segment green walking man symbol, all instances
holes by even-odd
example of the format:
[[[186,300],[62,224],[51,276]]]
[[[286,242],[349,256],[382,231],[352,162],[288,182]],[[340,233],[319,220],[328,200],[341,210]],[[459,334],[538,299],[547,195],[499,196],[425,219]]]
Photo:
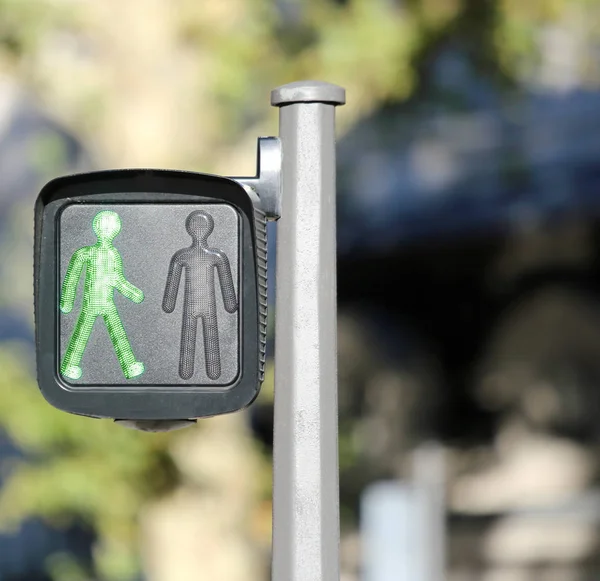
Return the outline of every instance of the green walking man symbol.
[[[80,277],[84,266],[86,270],[82,309],[71,337],[61,367],[61,374],[73,380],[79,379],[83,373],[80,364],[95,321],[100,315],[104,320],[120,365],[126,378],[130,379],[140,375],[145,371],[144,364],[136,360],[114,301],[114,289],[135,303],[141,303],[144,298],[143,292],[125,279],[121,257],[118,251],[113,245],[113,241],[121,229],[121,220],[118,214],[113,211],[101,211],[93,218],[92,227],[98,239],[96,244],[80,248],[73,255],[70,261],[62,288],[60,303],[60,310],[65,314],[70,313],[73,308]]]

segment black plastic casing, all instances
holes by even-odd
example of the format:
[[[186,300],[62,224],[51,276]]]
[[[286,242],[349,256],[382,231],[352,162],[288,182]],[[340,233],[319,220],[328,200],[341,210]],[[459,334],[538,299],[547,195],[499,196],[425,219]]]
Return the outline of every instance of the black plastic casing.
[[[266,223],[264,213],[257,209],[244,188],[234,180],[220,176],[168,170],[131,169],[93,172],[57,178],[48,183],[40,192],[35,207],[34,264],[34,295],[37,377],[39,387],[46,400],[60,410],[90,417],[135,420],[172,420],[208,417],[240,410],[249,405],[258,395],[264,376],[267,304],[266,285]],[[225,203],[231,205],[240,216],[240,248],[239,261],[241,270],[239,298],[243,308],[240,313],[239,372],[235,381],[224,389],[209,385],[180,385],[175,368],[173,385],[136,385],[134,390],[122,385],[79,389],[68,383],[59,373],[60,294],[59,249],[59,217],[62,209],[71,204],[106,204],[131,204],[206,204]]]

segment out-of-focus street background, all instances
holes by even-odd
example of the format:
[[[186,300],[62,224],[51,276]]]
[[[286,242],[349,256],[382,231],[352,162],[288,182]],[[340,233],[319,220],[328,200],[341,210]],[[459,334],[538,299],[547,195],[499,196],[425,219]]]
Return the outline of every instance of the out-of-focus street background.
[[[33,202],[42,184],[60,174],[106,168],[163,167],[230,175],[254,175],[257,136],[277,134],[277,111],[268,104],[271,88],[299,79],[322,79],[347,88],[347,105],[338,109],[338,231],[340,478],[343,581],[593,581],[600,570],[600,1],[587,0],[0,0],[0,580],[14,581],[268,581],[271,523],[272,364],[259,400],[243,413],[199,422],[196,428],[155,436],[55,411],[38,392],[34,372],[32,285]],[[271,225],[269,245],[273,257],[276,226]]]

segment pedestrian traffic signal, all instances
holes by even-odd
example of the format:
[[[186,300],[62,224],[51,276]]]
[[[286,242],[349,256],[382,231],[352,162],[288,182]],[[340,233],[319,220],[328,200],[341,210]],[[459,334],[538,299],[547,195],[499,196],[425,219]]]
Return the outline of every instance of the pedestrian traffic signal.
[[[117,170],[58,178],[45,186],[38,197],[35,215],[35,312],[38,382],[46,400],[62,410],[90,416],[132,420],[173,420],[210,416],[242,409],[257,396],[263,378],[266,322],[266,219],[242,186],[232,179],[201,174],[159,170]]]

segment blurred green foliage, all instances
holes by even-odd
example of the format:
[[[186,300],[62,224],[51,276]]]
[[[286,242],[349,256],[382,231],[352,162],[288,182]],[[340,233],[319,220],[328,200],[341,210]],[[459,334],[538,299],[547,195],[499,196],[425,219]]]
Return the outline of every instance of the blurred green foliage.
[[[453,43],[466,51],[478,74],[503,86],[530,76],[539,58],[541,32],[547,26],[583,21],[582,35],[597,35],[596,28],[584,25],[598,20],[600,6],[593,0],[355,0],[224,0],[214,3],[179,0],[146,3],[134,0],[125,7],[115,0],[99,4],[69,0],[0,0],[0,67],[9,70],[38,92],[74,130],[84,133],[97,146],[120,100],[126,99],[128,85],[149,79],[148,91],[175,84],[176,93],[165,92],[164,99],[196,104],[197,117],[184,120],[194,155],[185,150],[186,139],[174,139],[169,145],[171,163],[209,165],[246,131],[273,132],[275,119],[265,102],[270,88],[300,78],[321,78],[345,86],[351,97],[339,113],[341,127],[346,127],[382,103],[402,100],[428,92],[427,72],[438,50]],[[105,152],[109,154],[124,120],[120,116],[103,143]],[[149,30],[146,36],[137,32],[128,39],[123,31],[132,27]],[[212,146],[202,148],[197,135]],[[191,79],[179,87],[179,76]]]
[[[211,166],[243,133],[273,133],[275,120],[265,98],[272,87],[301,78],[319,78],[343,85],[348,90],[348,105],[340,110],[340,125],[346,127],[380,105],[428,93],[427,70],[439,48],[455,41],[466,48],[479,74],[504,87],[528,76],[537,61],[540,29],[548,24],[588,18],[596,23],[600,4],[591,0],[302,0],[221,0],[207,3],[194,0],[165,0],[154,24],[141,1],[131,3],[136,18],[127,25],[164,30],[173,52],[167,56],[174,64],[189,60],[195,80],[187,85],[186,100],[193,103],[199,119],[179,120],[192,143],[204,142],[205,148],[190,160],[180,140],[169,141],[170,161]],[[106,421],[79,418],[56,411],[38,393],[31,367],[32,354],[16,346],[5,345],[0,351],[0,425],[26,454],[26,458],[12,463],[9,480],[0,497],[0,516],[6,527],[34,514],[61,523],[77,518],[89,522],[100,534],[99,562],[104,578],[122,580],[132,578],[138,568],[136,519],[145,503],[168,492],[176,483],[179,475],[169,454],[169,442],[178,435],[150,435],[124,429]],[[141,47],[128,64],[111,45],[128,40],[112,36],[121,16],[121,2],[77,2],[73,0],[0,0],[0,70],[18,77],[75,130],[94,144],[99,128],[114,127],[105,141],[105,151],[117,151],[123,118],[114,103],[134,68],[140,82],[155,75],[157,86],[171,81],[170,72],[146,67],[143,57],[153,46]],[[351,425],[341,419],[340,465],[343,470],[355,461]],[[63,161],[49,157],[61,153],[51,141],[44,141],[34,153],[46,171]],[[272,368],[262,398],[267,402],[272,396]],[[57,576],[69,577],[67,565],[56,565]],[[57,61],[47,60],[54,53]]]
[[[9,478],[0,498],[0,524],[9,529],[31,515],[47,519],[58,526],[69,524],[75,519],[84,521],[96,530],[100,538],[99,554],[108,558],[98,560],[107,579],[128,579],[137,572],[137,516],[144,503],[169,491],[177,481],[177,471],[167,451],[170,436],[166,434],[149,435],[117,426],[107,420],[94,420],[65,414],[52,407],[41,396],[28,365],[21,364],[32,360],[25,346],[6,345],[0,351],[0,423],[8,435],[26,455],[23,459],[12,459],[1,467]]]

